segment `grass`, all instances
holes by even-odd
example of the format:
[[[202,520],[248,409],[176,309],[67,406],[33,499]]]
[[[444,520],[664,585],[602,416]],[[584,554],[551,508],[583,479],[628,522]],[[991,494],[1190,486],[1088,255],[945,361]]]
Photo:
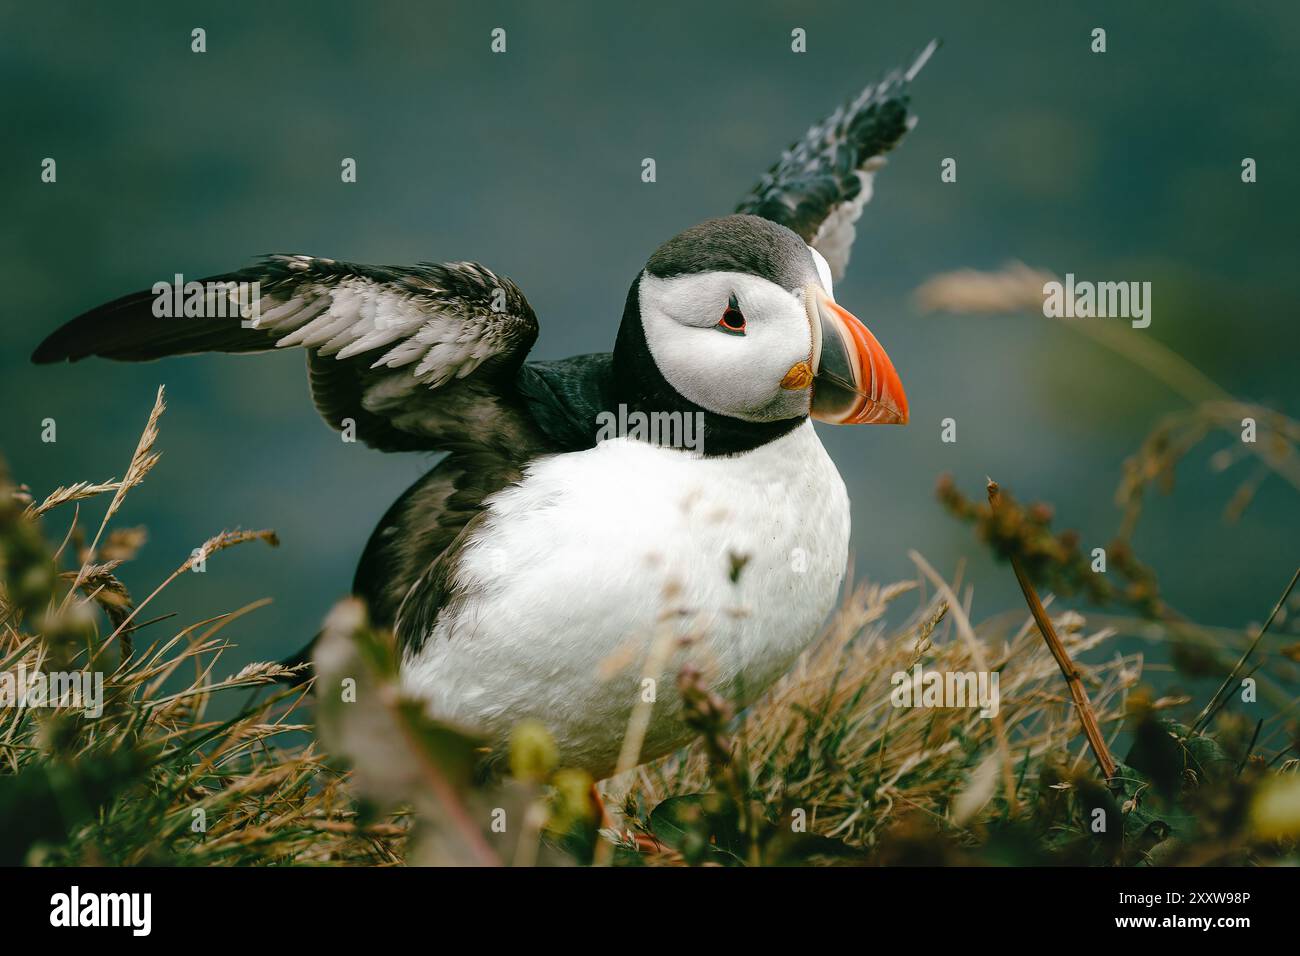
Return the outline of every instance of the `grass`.
[[[297,718],[303,692],[280,691],[253,703],[241,702],[233,718],[208,719],[214,698],[246,698],[272,684],[280,669],[274,664],[252,665],[225,677],[218,676],[227,643],[222,633],[257,604],[143,641],[163,628],[142,615],[156,595],[200,558],[249,541],[276,542],[270,532],[222,532],[208,541],[145,599],[136,604],[114,573],[144,543],[141,529],[107,529],[124,496],[147,476],[159,458],[153,449],[164,404],[161,390],[123,480],[78,483],[56,490],[39,503],[0,475],[0,560],[4,569],[0,601],[0,673],[97,672],[103,674],[103,714],[90,720],[81,700],[65,699],[59,707],[0,707],[0,817],[10,822],[0,834],[0,864],[97,865],[213,865],[395,862],[402,826],[361,826],[341,774],[330,769],[312,744],[293,746],[279,743],[312,730]],[[97,532],[88,544],[78,520],[82,501],[113,495]],[[44,534],[56,512],[73,509],[66,528],[51,540]]]
[[[912,580],[851,586],[822,637],[757,704],[738,716],[692,669],[678,674],[687,719],[700,736],[691,749],[638,768],[634,712],[625,772],[601,786],[615,820],[599,821],[583,773],[561,767],[546,730],[530,723],[516,728],[504,776],[479,773],[480,740],[429,720],[399,692],[393,636],[369,628],[361,604],[345,600],[329,617],[318,656],[321,686],[346,688],[310,704],[305,688],[282,688],[283,666],[262,662],[221,677],[227,636],[256,605],[182,627],[147,614],[158,595],[197,561],[246,543],[276,544],[270,531],[222,531],[139,602],[116,576],[145,543],[142,530],[111,526],[123,499],[155,467],[162,390],[122,480],[69,484],[36,503],[25,489],[0,478],[0,671],[102,673],[103,713],[92,717],[68,694],[47,707],[0,707],[0,818],[23,822],[0,833],[0,864],[278,865],[496,864],[737,865],[952,863],[1014,864],[1295,863],[1300,832],[1300,762],[1285,732],[1286,676],[1264,681],[1277,653],[1251,660],[1267,628],[1239,658],[1217,636],[1177,617],[1161,601],[1153,572],[1128,555],[1119,559],[1120,583],[1099,590],[1069,534],[1052,532],[1050,509],[1001,496],[997,509],[965,499],[950,480],[940,485],[939,501],[1023,572],[1027,596],[1043,586],[1135,613],[1167,641],[1199,647],[1227,688],[1200,707],[1187,696],[1157,694],[1146,684],[1144,655],[1117,651],[1115,625],[1094,622],[1048,595],[1038,625],[1029,608],[980,609],[960,570],[946,577],[915,552]],[[925,671],[997,674],[1001,701],[996,716],[982,717],[976,707],[894,707],[895,679],[919,666]],[[1275,692],[1281,715],[1257,722],[1226,705],[1247,673]],[[83,503],[108,497],[105,513],[89,540],[80,520]],[[1109,781],[1098,770],[1099,750],[1121,751]],[[1091,747],[1079,722],[1081,694],[1096,723]]]

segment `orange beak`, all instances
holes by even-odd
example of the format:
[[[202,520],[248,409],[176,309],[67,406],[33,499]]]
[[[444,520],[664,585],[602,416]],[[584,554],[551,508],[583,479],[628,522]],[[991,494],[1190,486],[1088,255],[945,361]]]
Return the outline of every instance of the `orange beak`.
[[[815,372],[812,382],[812,416],[819,420],[836,424],[906,424],[908,420],[908,404],[899,376],[884,349],[864,324],[818,289],[808,293],[814,339],[813,362]]]

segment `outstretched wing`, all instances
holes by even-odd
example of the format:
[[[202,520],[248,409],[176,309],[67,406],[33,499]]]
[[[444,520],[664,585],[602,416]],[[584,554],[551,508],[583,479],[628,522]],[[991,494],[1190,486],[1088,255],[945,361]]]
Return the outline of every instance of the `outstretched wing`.
[[[856,231],[854,226],[871,194],[873,174],[885,163],[884,157],[916,122],[908,112],[908,85],[938,47],[938,40],[930,42],[906,70],[895,70],[867,88],[791,146],[735,211],[753,214],[787,226],[825,257],[836,281],[845,273]]]
[[[129,295],[80,315],[49,336],[32,355],[35,362],[75,361],[90,356],[136,361],[208,351],[243,353],[300,347],[306,350],[312,396],[322,417],[337,430],[353,425],[357,439],[384,451],[484,448],[515,458],[536,445],[537,433],[515,389],[515,375],[537,337],[537,319],[516,285],[476,263],[421,264],[413,267],[372,267],[301,255],[272,255],[251,268],[203,280],[174,299],[183,314],[158,297],[172,293],[164,288]],[[247,319],[234,307],[257,298]]]

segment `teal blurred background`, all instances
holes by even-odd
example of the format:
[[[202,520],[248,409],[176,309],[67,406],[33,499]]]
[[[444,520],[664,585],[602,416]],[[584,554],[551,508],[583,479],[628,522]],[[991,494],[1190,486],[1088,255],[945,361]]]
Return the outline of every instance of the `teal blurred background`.
[[[852,495],[857,575],[888,581],[915,574],[906,552],[915,548],[947,574],[966,556],[977,617],[1021,605],[1012,577],[934,502],[935,477],[947,471],[974,497],[992,474],[1020,496],[1054,502],[1060,526],[1080,528],[1085,549],[1107,543],[1121,520],[1113,499],[1121,464],[1160,417],[1185,403],[1133,365],[1045,318],[919,315],[911,292],[931,274],[966,266],[991,270],[1012,259],[1079,278],[1152,281],[1154,318],[1148,331],[1236,395],[1300,414],[1296,331],[1298,10],[1296,3],[1069,4],[657,3],[626,7],[553,3],[4,4],[0,14],[2,281],[0,448],[15,475],[41,496],[58,484],[122,474],[160,382],[169,388],[159,465],[118,519],[148,525],[152,541],[122,575],[135,594],[145,594],[198,544],[223,528],[274,526],[284,542],[277,552],[253,544],[218,555],[164,593],[152,613],[178,610],[186,623],[271,595],[275,602],[225,633],[240,644],[229,665],[281,656],[303,643],[348,584],[373,523],[434,458],[382,455],[342,441],[315,416],[299,354],[184,358],[140,367],[95,361],[36,369],[27,357],[46,332],[87,308],[180,272],[191,278],[237,268],[263,252],[304,252],[377,264],[476,258],[516,280],[542,319],[539,359],[610,349],[628,286],[655,245],[697,220],[730,211],[755,180],[808,125],[936,35],[946,42],[913,86],[918,124],[878,177],[838,299],[867,322],[890,350],[912,402],[910,428],[822,430]],[[1152,500],[1133,542],[1177,609],[1202,622],[1238,628],[1265,615],[1297,562],[1297,497],[1274,477],[1236,526],[1219,516],[1245,470],[1216,475],[1206,464],[1217,438],[1183,464],[1173,496]],[[340,183],[341,158],[357,158],[358,183]],[[508,30],[508,53],[490,54],[489,32]],[[958,183],[940,183],[942,158],[958,159]],[[958,443],[940,443],[939,422],[958,419]],[[40,183],[41,159],[57,159],[58,184]],[[190,53],[190,30],[206,28],[208,53]],[[790,53],[791,28],[807,30],[808,53]],[[1090,53],[1090,31],[1107,29],[1108,53]],[[1244,156],[1258,160],[1259,182],[1240,182]],[[641,183],[640,161],[656,158],[658,182]],[[57,419],[58,443],[39,441],[45,417]],[[95,524],[106,500],[85,509]]]

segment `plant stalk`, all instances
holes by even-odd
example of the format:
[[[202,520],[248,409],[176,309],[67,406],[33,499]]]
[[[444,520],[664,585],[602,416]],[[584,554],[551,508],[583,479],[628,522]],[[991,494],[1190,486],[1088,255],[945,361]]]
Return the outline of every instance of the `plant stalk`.
[[[1016,577],[1036,624],[1065,678],[1081,722],[1085,736],[1105,779],[1109,781],[1115,775],[1117,766],[1103,735],[1078,671],[1058,635],[1033,585],[1017,557],[1011,554],[1010,559]],[[1000,503],[1000,489],[996,482],[989,478],[987,488],[989,504],[996,514]]]

